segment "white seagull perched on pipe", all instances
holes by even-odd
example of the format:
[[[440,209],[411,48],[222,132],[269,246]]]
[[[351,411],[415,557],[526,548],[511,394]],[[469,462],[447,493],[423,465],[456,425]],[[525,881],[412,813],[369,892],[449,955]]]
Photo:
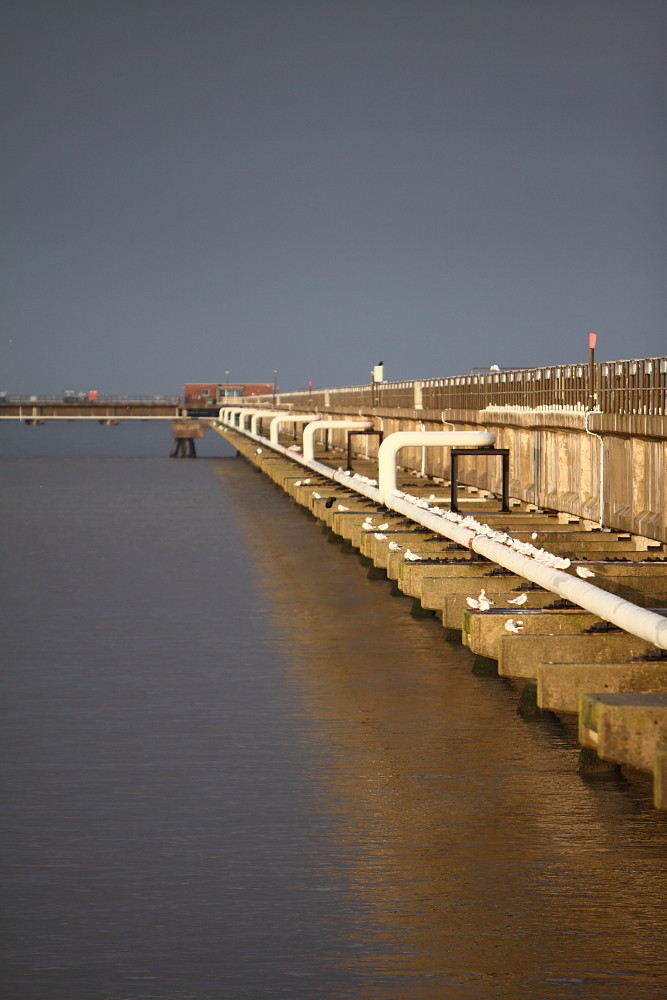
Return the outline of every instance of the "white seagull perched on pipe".
[[[592,570],[585,566],[577,566],[576,569],[576,573],[580,578],[585,579],[593,577],[596,575]]]
[[[404,554],[404,559],[411,561],[420,561],[422,557],[415,554],[408,548]]]
[[[523,631],[524,627],[523,623],[514,619],[510,618],[506,622],[504,627],[507,632],[517,634]]]
[[[522,593],[513,599],[509,599],[506,603],[520,606],[525,604],[528,598],[526,593]]]

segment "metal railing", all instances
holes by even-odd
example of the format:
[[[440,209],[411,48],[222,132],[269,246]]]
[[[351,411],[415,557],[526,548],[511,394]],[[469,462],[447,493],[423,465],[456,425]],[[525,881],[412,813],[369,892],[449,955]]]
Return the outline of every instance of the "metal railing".
[[[179,405],[181,399],[179,395],[97,395],[91,398],[87,392],[78,393],[74,396],[66,396],[62,394],[41,395],[29,394],[13,394],[0,392],[0,403],[15,404],[69,404],[76,405],[115,404],[134,404]]]
[[[590,364],[584,363],[546,366],[532,369],[510,369],[431,379],[375,383],[370,385],[280,393],[275,401],[281,405],[292,404],[298,407],[348,409],[359,407],[374,409],[481,410],[490,407],[503,408],[597,410],[608,413],[667,416],[667,356],[657,357]],[[266,402],[271,396],[254,397],[255,405]]]

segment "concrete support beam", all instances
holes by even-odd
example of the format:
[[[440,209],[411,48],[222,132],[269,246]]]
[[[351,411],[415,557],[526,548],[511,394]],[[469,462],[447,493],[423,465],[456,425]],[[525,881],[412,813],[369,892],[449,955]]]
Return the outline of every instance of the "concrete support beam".
[[[667,748],[667,694],[625,693],[621,694],[586,694],[581,697],[579,709],[579,741],[585,746],[596,750],[600,758],[627,765],[641,771],[653,773],[657,750]]]
[[[505,610],[482,612],[468,608],[463,614],[462,625],[462,641],[473,653],[498,660],[498,649],[500,640],[506,636],[512,637],[505,628],[509,620],[520,621],[523,628],[521,635],[534,635],[554,637],[579,637],[582,630],[600,621],[599,617],[578,609],[544,611],[538,610]]]
[[[624,693],[658,692],[667,693],[667,662],[636,661],[632,662],[604,663],[542,663],[537,665],[537,701],[540,708],[563,713],[577,713],[581,696],[588,693]]]
[[[657,809],[667,809],[667,749],[657,749],[654,759],[654,804]]]
[[[643,655],[652,649],[645,640],[623,632],[608,632],[608,633],[576,635],[508,635],[500,639],[498,645],[498,675],[515,678],[536,679],[538,664],[549,662],[570,662],[613,663]]]

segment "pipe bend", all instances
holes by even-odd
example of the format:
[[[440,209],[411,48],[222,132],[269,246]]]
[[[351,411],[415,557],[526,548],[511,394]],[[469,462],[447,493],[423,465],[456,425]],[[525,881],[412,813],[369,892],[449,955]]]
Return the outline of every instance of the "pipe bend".
[[[316,431],[323,428],[328,429],[341,429],[368,428],[373,427],[373,420],[323,420],[319,419],[308,423],[304,430],[303,437],[303,453],[305,460],[314,461],[314,438]]]
[[[496,435],[488,431],[399,431],[388,435],[383,441],[378,450],[378,477],[379,489],[382,502],[394,492],[397,487],[396,457],[401,449],[407,447],[490,447],[495,443]]]

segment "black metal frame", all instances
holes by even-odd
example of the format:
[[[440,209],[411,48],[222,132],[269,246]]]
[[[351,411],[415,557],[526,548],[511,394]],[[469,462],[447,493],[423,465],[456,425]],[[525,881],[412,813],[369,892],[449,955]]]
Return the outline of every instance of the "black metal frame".
[[[509,448],[500,449],[489,447],[481,447],[479,448],[451,448],[451,469],[450,473],[451,491],[451,498],[450,509],[454,512],[458,512],[457,495],[458,456],[473,455],[500,456],[502,460],[501,512],[509,512]]]
[[[352,446],[351,437],[360,435],[365,436],[373,435],[379,437],[379,444],[381,444],[383,440],[383,430],[366,429],[362,430],[354,430],[348,431],[347,446],[347,470],[352,468]]]

